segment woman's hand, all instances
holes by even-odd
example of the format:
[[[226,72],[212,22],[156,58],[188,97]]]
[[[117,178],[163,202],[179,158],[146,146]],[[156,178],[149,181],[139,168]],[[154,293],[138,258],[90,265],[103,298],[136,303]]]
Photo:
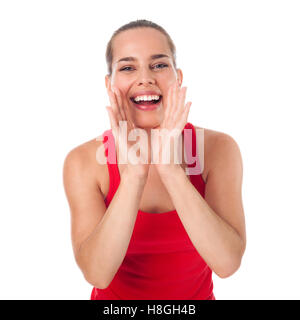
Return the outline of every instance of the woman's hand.
[[[166,103],[164,119],[160,126],[158,128],[159,130],[163,129],[167,134],[163,137],[168,140],[169,138],[171,148],[163,151],[166,152],[170,152],[170,162],[166,164],[162,162],[163,148],[166,148],[166,144],[164,143],[163,139],[159,139],[159,154],[160,160],[158,164],[156,164],[156,169],[161,175],[170,173],[170,169],[176,168],[181,164],[175,163],[174,154],[179,156],[179,150],[172,150],[172,141],[173,143],[173,148],[181,143],[180,137],[185,126],[186,125],[189,112],[192,102],[187,102],[185,105],[185,100],[187,87],[180,88],[176,81],[169,89]]]
[[[143,148],[140,149],[140,153],[138,156],[138,164],[132,164],[130,160],[131,158],[128,159],[128,150],[137,142],[128,142],[128,136],[132,129],[137,129],[131,115],[130,107],[126,99],[118,88],[111,86],[110,81],[107,90],[111,105],[106,107],[108,112],[112,130],[116,146],[116,150],[117,154],[122,153],[125,158],[125,170],[119,173],[122,177],[122,173],[126,171],[130,174],[136,177],[146,180],[148,175],[149,168],[150,162],[149,160],[151,156],[143,152]],[[120,121],[127,121],[127,128],[126,137],[122,137],[120,140]]]

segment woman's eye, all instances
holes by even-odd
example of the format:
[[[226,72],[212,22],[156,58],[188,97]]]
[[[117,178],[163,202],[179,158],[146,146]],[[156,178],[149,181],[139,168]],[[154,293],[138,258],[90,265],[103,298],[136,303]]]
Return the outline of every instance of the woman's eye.
[[[159,66],[163,66],[161,68],[167,67],[169,66],[166,64],[161,63],[156,65],[153,67]],[[160,68],[159,68],[159,69],[160,69]]]
[[[125,67],[119,70],[122,71],[128,71],[127,68],[132,68],[130,67]]]
[[[164,68],[169,66],[168,65],[163,63],[158,63],[160,64],[156,64],[153,68],[157,69],[155,68],[158,67],[158,69]],[[119,70],[122,71],[132,71],[128,69],[132,69],[132,67],[126,66],[128,67],[124,67]],[[157,66],[162,66],[160,67]]]

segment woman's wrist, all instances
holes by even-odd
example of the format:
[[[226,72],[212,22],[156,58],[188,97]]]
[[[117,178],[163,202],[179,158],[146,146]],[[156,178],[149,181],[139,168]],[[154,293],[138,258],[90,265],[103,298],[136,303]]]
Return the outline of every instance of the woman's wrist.
[[[129,181],[129,183],[134,184],[145,185],[146,181],[147,181],[147,177],[145,174],[141,174],[136,171],[135,168],[129,167],[127,166],[124,170],[121,179],[124,179],[125,181]]]
[[[178,173],[183,168],[179,165],[181,164],[156,164],[156,169],[159,174],[162,178],[166,178]]]

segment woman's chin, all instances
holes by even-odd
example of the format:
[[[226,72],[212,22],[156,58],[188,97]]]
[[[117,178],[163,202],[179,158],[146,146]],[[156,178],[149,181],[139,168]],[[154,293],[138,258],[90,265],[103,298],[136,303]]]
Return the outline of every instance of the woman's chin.
[[[150,119],[145,119],[141,120],[141,119],[138,121],[136,121],[136,126],[139,128],[148,129],[152,129],[156,128],[160,126],[160,121],[155,120],[151,121]]]

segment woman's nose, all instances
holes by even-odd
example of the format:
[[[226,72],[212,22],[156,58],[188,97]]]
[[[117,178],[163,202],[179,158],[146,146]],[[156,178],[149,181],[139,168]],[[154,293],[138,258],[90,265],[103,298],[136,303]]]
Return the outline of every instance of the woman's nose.
[[[145,84],[153,84],[155,83],[155,79],[151,73],[151,71],[147,71],[147,70],[145,71],[141,71],[138,77],[137,82],[138,85]]]

